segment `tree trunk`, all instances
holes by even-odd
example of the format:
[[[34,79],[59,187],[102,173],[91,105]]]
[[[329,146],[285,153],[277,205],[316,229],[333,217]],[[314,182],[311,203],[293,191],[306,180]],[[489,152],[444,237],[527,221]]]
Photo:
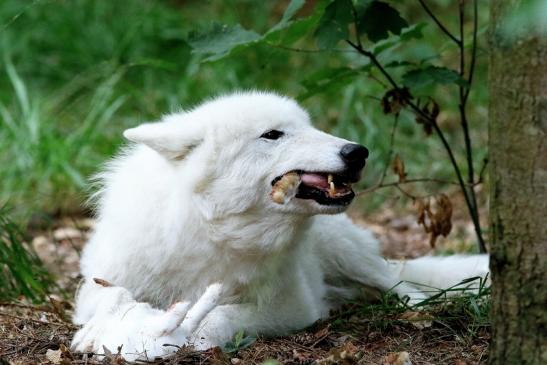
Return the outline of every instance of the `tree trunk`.
[[[490,51],[490,107],[489,136],[491,196],[491,228],[492,321],[493,329],[489,364],[547,364],[547,287],[547,89],[547,34],[541,35],[536,25],[523,24],[513,29],[508,28],[507,17],[517,13],[517,8],[530,0],[492,0],[491,4]]]

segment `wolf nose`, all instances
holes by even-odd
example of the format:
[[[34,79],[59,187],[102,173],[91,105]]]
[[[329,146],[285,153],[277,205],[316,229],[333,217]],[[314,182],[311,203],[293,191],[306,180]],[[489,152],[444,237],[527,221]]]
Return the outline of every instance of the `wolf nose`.
[[[362,169],[365,165],[369,152],[367,148],[361,145],[352,143],[344,145],[340,151],[340,154],[345,162],[347,163],[349,169],[354,170],[358,170]]]

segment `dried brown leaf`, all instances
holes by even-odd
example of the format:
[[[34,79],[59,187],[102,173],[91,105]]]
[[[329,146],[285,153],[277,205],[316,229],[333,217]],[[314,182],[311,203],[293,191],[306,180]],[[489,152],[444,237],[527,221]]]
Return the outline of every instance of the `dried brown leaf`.
[[[407,321],[414,327],[421,330],[432,326],[433,317],[427,313],[423,312],[411,311],[406,311],[399,316],[399,319]]]
[[[406,88],[394,89],[388,90],[384,95],[381,100],[382,109],[385,114],[399,114],[402,108],[408,104],[408,101],[412,99],[409,89],[405,87]]]
[[[404,351],[403,352],[393,353],[387,355],[384,359],[384,361],[382,365],[412,365],[408,352]]]
[[[425,229],[426,233],[429,233],[429,226],[426,220],[428,217],[428,212],[430,212],[429,201],[429,200],[419,198],[415,200],[415,203],[417,207],[417,222],[419,225],[423,225],[424,229]]]
[[[418,211],[417,223],[423,226],[426,233],[430,233],[430,243],[431,247],[435,247],[436,240],[440,236],[446,237],[451,232],[452,226],[452,219],[453,207],[449,198],[444,194],[440,194],[435,199],[435,206],[433,210],[429,201],[430,200],[416,199],[416,203]]]
[[[431,99],[420,108],[421,114],[417,114],[415,119],[418,124],[421,124],[426,135],[431,135],[433,130],[433,122],[431,121],[436,121],[438,116],[440,112],[440,108],[438,104],[435,100]]]
[[[403,161],[400,157],[399,154],[396,154],[392,163],[392,169],[394,173],[398,175],[399,179],[399,182],[404,182],[406,179],[407,174],[406,174],[405,170],[405,166]]]
[[[303,363],[313,358],[310,355],[300,351],[293,349],[293,360],[300,363]]]
[[[330,326],[326,326],[313,334],[316,339],[322,339],[328,336],[329,334],[329,332]]]
[[[225,353],[224,353],[220,347],[217,346],[209,350],[210,354],[210,356],[209,360],[212,364],[217,365],[221,365],[234,364],[241,363],[241,359],[237,358],[235,358],[229,359]]]
[[[106,280],[98,278],[93,278],[93,280],[95,283],[104,287],[110,287],[114,285]]]
[[[329,351],[329,355],[327,357],[317,360],[316,364],[321,365],[339,364],[344,365],[350,365],[357,364],[359,359],[358,354],[358,349],[350,340],[340,347],[334,348]]]

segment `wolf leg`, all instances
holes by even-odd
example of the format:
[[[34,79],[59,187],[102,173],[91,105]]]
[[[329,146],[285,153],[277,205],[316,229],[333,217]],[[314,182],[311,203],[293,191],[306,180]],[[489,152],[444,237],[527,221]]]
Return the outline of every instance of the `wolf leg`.
[[[313,240],[312,244],[315,248],[317,254],[320,258],[327,280],[344,283],[353,282],[385,291],[393,291],[403,300],[409,300],[409,304],[415,304],[427,298],[419,289],[402,281],[388,262],[380,255],[378,242],[372,233],[357,226],[344,214],[333,216],[319,216],[315,218],[310,230],[310,235],[306,239]]]
[[[439,291],[431,291],[431,287],[439,289],[446,289],[468,278],[478,276],[485,278],[488,273],[488,257],[484,255],[437,257],[425,257],[407,261],[391,260],[386,260],[380,255],[378,242],[370,232],[353,224],[347,216],[341,215],[333,217],[319,218],[313,225],[314,236],[322,237],[318,241],[316,246],[323,263],[327,276],[346,278],[368,286],[372,286],[384,290],[392,290],[401,298],[406,296],[410,299],[409,304],[416,304]]]
[[[205,316],[215,307],[220,297],[222,289],[221,284],[214,284],[209,286],[193,306],[188,302],[178,302],[165,311],[152,308],[149,304],[135,301],[126,289],[119,287],[97,287],[96,294],[100,300],[97,305],[95,313],[75,335],[71,347],[77,351],[88,351],[98,354],[103,354],[107,349],[113,353],[119,350],[122,356],[128,361],[143,360],[152,360],[157,357],[163,357],[176,352],[177,346],[163,346],[169,344],[179,346],[189,344],[189,339]]]
[[[241,331],[250,336],[270,336],[285,335],[290,332],[304,328],[312,324],[319,319],[327,316],[328,312],[309,314],[307,305],[293,303],[289,306],[269,305],[265,307],[259,307],[253,304],[234,304],[217,306],[208,314],[194,333],[190,342],[198,349],[202,350],[216,346],[225,346],[237,332]]]

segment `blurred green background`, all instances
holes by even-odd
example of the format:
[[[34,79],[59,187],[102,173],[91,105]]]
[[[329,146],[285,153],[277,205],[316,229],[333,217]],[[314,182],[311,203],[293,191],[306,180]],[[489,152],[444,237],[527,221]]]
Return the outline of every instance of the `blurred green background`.
[[[238,89],[266,89],[300,98],[307,92],[302,83],[329,68],[344,66],[357,67],[367,61],[341,42],[336,51],[300,52],[265,44],[249,47],[215,62],[202,62],[203,56],[192,52],[187,40],[190,32],[209,28],[212,21],[224,24],[240,24],[247,29],[264,32],[278,22],[289,2],[281,1],[85,0],[1,0],[0,9],[0,205],[8,203],[17,215],[28,217],[38,211],[53,215],[80,213],[87,194],[88,179],[123,143],[121,131],[142,122],[156,120],[166,113],[191,106],[210,96]],[[393,116],[383,115],[379,100],[387,90],[374,79],[382,80],[378,72],[375,78],[364,74],[327,87],[319,93],[302,101],[319,128],[366,145],[371,152],[363,187],[373,185],[379,178],[387,163]],[[417,2],[391,1],[404,17],[413,23],[423,22],[423,37],[402,43],[383,52],[380,58],[383,63],[406,60],[436,64],[458,69],[457,47],[443,35],[427,16]],[[409,178],[424,177],[455,180],[445,152],[436,137],[427,137],[410,113],[402,112],[394,149],[404,160]],[[485,33],[488,14],[488,2],[479,1],[479,25],[476,73],[468,107],[477,171],[486,152],[487,108]],[[464,146],[457,115],[457,89],[455,85],[432,85],[422,91],[426,95],[434,95],[442,107],[439,121],[454,149],[464,171]],[[438,17],[451,29],[457,30],[457,4],[449,0],[428,1]],[[370,212],[387,199],[397,195],[397,191],[381,190],[357,201],[357,206]],[[304,37],[298,44],[299,49],[316,50],[313,37]],[[441,191],[448,187],[431,184],[412,188],[416,190]],[[318,2],[309,0],[302,11],[309,11]],[[398,67],[390,69],[397,78],[401,76]],[[396,177],[388,172],[388,177],[396,182]]]

